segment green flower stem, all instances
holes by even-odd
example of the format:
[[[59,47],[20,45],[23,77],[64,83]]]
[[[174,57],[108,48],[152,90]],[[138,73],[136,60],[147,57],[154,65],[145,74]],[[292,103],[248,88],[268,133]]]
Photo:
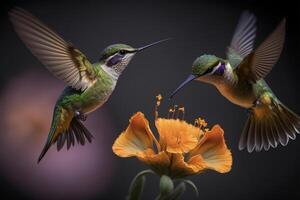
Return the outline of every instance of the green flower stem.
[[[191,186],[195,193],[197,197],[199,196],[199,192],[197,187],[193,181],[184,179],[176,179],[174,180],[175,184],[177,182],[183,182],[190,186]]]
[[[178,200],[182,196],[186,189],[186,185],[189,185],[194,191],[197,197],[199,196],[198,188],[197,187],[191,180],[181,179],[173,179],[173,180],[169,177],[165,175],[162,175],[160,181],[160,193],[156,198],[155,200]],[[175,189],[174,188],[174,183],[178,183]]]
[[[199,192],[197,186],[194,184],[195,183],[190,180],[183,180],[183,182],[192,187],[195,192],[197,197],[199,196]]]
[[[179,200],[181,196],[182,196],[186,189],[186,186],[184,182],[182,182],[173,190],[172,194],[171,192],[169,196],[168,194],[168,197],[165,199],[163,200]]]
[[[134,178],[131,183],[130,186],[128,194],[126,198],[126,200],[139,200],[143,190],[146,180],[145,174],[153,174],[155,173],[151,170],[145,170],[140,172],[134,177]]]
[[[183,179],[178,179],[174,180],[170,178],[170,177],[166,175],[162,175],[160,178],[159,187],[159,193],[155,200],[179,200],[184,193],[186,189],[186,185],[187,185],[191,186],[194,190],[196,194],[196,196],[199,196],[199,193],[197,187],[192,181]],[[130,185],[129,191],[128,195],[126,199],[129,200],[139,200],[143,191],[144,185],[145,185],[146,177],[145,175],[149,174],[153,174],[155,173],[151,170],[146,170],[139,172],[133,179]],[[174,182],[179,182],[175,188],[174,186]]]

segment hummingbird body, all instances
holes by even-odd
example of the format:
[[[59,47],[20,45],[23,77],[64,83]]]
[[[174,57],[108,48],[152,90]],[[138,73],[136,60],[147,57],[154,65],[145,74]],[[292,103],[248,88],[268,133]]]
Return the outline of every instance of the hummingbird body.
[[[61,105],[66,107],[74,112],[77,111],[83,114],[87,114],[95,110],[103,105],[108,99],[112,93],[115,88],[117,81],[117,79],[103,70],[100,63],[93,64],[93,66],[97,72],[97,77],[94,83],[88,88],[84,92],[76,90],[69,86],[65,88],[60,97],[58,101]]]
[[[71,121],[76,115],[76,111],[83,115],[92,112],[103,105],[107,101],[109,97],[112,93],[116,85],[117,80],[116,80],[110,75],[105,72],[101,67],[99,63],[93,65],[98,73],[96,80],[91,86],[84,91],[77,90],[69,86],[64,89],[57,101],[54,110],[58,110],[57,114],[54,111],[54,115],[61,115],[58,118],[63,127],[69,127]],[[56,118],[56,116],[53,117]]]
[[[224,61],[225,65],[219,67],[223,68],[221,72],[219,68],[219,72],[216,69],[217,75],[205,76],[200,76],[195,80],[208,83],[214,85],[222,95],[232,103],[245,108],[253,108],[255,101],[259,99],[264,96],[268,96],[275,100],[276,98],[267,84],[263,79],[261,79],[254,83],[250,83],[248,80],[238,76],[235,71],[227,60],[219,59],[220,61]]]
[[[91,143],[93,136],[82,123],[86,118],[86,114],[94,111],[105,103],[115,89],[118,79],[135,54],[142,50],[166,40],[162,40],[145,46],[140,48],[134,48],[125,44],[117,44],[111,45],[104,49],[100,56],[99,63],[91,64],[84,54],[72,45],[64,40],[56,33],[31,14],[23,9],[18,8],[13,10],[9,13],[12,22],[17,33],[22,40],[32,53],[45,65],[47,69],[57,77],[65,82],[67,86],[63,91],[57,101],[54,109],[52,122],[46,143],[39,157],[38,162],[42,159],[52,144],[57,143],[57,148],[58,152],[67,142],[67,150],[76,141],[84,146],[86,138]]]
[[[285,20],[282,21],[275,30],[259,47],[253,50],[254,39],[256,35],[255,16],[245,11],[240,19],[231,43],[227,51],[227,59],[219,58],[213,55],[203,55],[199,57],[194,61],[191,74],[171,95],[172,98],[182,87],[193,80],[205,82],[214,85],[223,96],[233,103],[249,110],[249,116],[240,138],[239,147],[240,150],[247,148],[248,152],[265,150],[269,150],[270,147],[276,148],[280,144],[284,146],[288,143],[289,139],[294,140],[300,132],[300,117],[281,103],[264,80],[264,78],[271,70],[277,61],[279,57],[283,47],[285,32]]]

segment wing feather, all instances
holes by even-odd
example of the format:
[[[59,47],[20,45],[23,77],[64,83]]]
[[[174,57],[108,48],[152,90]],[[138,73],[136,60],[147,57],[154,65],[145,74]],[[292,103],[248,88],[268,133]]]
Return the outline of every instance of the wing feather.
[[[33,54],[45,65],[47,69],[60,79],[66,82],[70,86],[78,90],[84,90],[94,83],[96,76],[93,66],[87,59],[84,54],[61,38],[60,36],[31,14],[21,8],[17,8],[12,10],[9,14],[14,27],[17,33],[21,39]]]
[[[277,27],[261,45],[251,53],[247,56],[244,59],[238,67],[236,72],[241,74],[249,80],[254,82],[258,80],[266,77],[278,60],[282,51],[285,37],[285,24],[286,22],[284,18]]]
[[[227,53],[227,57],[232,67],[237,67],[246,56],[252,52],[256,35],[256,18],[253,14],[248,11],[244,11],[241,16],[239,20],[238,24],[236,28],[230,45],[228,48]]]
[[[252,70],[255,74],[255,79],[258,80],[265,77],[272,69],[278,60],[282,51],[285,37],[285,25],[286,21],[284,18],[272,34],[255,50],[251,67],[252,67]]]

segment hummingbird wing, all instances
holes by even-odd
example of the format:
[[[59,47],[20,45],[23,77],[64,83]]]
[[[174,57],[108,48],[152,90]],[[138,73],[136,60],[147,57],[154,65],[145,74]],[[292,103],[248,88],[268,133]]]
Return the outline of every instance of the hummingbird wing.
[[[272,69],[275,64],[279,58],[282,51],[285,37],[285,27],[286,21],[284,18],[277,27],[261,45],[246,57],[238,67],[236,72],[242,76],[247,78],[249,80],[254,82],[265,77]]]
[[[239,20],[238,24],[236,28],[230,45],[227,50],[227,57],[229,61],[229,62],[233,68],[237,67],[246,56],[252,52],[255,38],[256,36],[256,18],[253,14],[248,11],[244,11],[241,16]]]
[[[83,53],[82,53],[72,45],[67,42],[38,19],[28,12],[20,8],[17,8],[12,10],[9,14],[14,27],[17,33],[21,39],[33,54],[45,65],[47,69],[60,79],[66,82],[70,86],[78,90],[84,90],[94,83],[96,76],[95,72],[91,64]]]

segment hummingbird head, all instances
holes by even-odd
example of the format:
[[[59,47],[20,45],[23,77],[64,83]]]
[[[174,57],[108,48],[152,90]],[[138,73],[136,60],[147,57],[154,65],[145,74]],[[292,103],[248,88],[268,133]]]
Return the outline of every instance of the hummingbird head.
[[[192,72],[185,81],[182,82],[177,89],[175,89],[173,93],[170,95],[170,99],[171,98],[184,86],[188,83],[194,80],[198,80],[206,82],[212,82],[223,75],[225,71],[226,65],[225,61],[213,55],[208,55],[204,54],[196,59],[193,64],[192,67]]]
[[[105,48],[101,54],[100,61],[102,63],[109,69],[116,74],[121,74],[122,72],[126,67],[129,63],[132,58],[135,54],[136,52],[134,48],[128,45],[124,44],[114,44]]]
[[[196,76],[194,77],[196,78],[207,75],[212,75],[215,67],[217,67],[220,61],[221,60],[217,57],[213,55],[202,55],[195,60],[192,65],[192,75]]]
[[[116,76],[119,76],[129,63],[135,54],[143,50],[160,43],[171,39],[165,39],[147,45],[139,48],[135,48],[130,46],[126,44],[114,44],[109,46],[105,48],[101,54],[100,60],[100,63],[104,64],[105,68],[111,73]]]

